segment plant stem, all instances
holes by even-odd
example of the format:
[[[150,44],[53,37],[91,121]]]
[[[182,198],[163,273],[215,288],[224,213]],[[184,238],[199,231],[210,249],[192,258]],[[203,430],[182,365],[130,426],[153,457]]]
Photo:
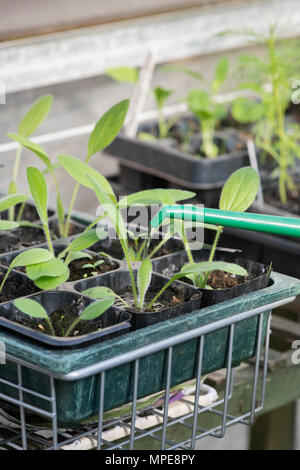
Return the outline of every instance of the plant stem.
[[[17,182],[19,169],[21,156],[22,152],[22,148],[20,145],[17,150],[15,159],[13,172],[12,181],[16,184]]]
[[[136,307],[138,304],[138,300],[137,291],[134,278],[132,267],[126,244],[123,239],[119,237],[120,242],[123,250],[128,267],[129,272],[131,281],[132,289],[135,303]]]
[[[277,131],[280,144],[280,160],[279,193],[281,201],[284,205],[287,201],[286,180],[287,160],[285,136],[285,131],[284,114],[280,98],[280,75],[278,71],[278,67],[277,62],[275,51],[275,43],[273,35],[268,41],[268,47],[271,64],[272,86],[273,98],[277,120]]]
[[[80,321],[80,317],[78,317],[70,326],[68,330],[67,329],[67,333],[63,336],[68,337],[71,332],[79,322]]]
[[[223,226],[218,226],[213,244],[211,250],[208,262],[212,262],[214,258],[215,254],[215,253],[220,236],[223,230]],[[206,272],[202,284],[202,288],[205,288],[209,274],[209,272]]]
[[[116,294],[115,293],[115,297],[121,301],[126,307],[126,308],[130,308],[126,301]]]
[[[9,268],[6,273],[0,286],[0,293],[1,293],[6,281],[12,270],[12,268]]]
[[[55,336],[55,331],[53,327],[52,323],[49,317],[48,318],[47,320],[46,320],[48,324],[51,331],[52,336]]]
[[[214,158],[217,156],[218,150],[216,146],[213,141],[214,133],[214,121],[212,120],[203,120],[201,121],[202,131],[202,135],[203,141],[202,148],[207,158]]]
[[[159,139],[163,139],[167,137],[168,132],[168,128],[161,108],[159,111],[158,125],[159,129]]]
[[[19,146],[18,147],[16,154],[14,165],[12,179],[12,183],[16,186],[17,181],[18,177],[18,173],[19,169],[21,156],[22,152],[22,148],[23,147]],[[15,216],[15,208],[14,206],[9,209],[9,220],[12,221],[14,220]]]
[[[16,221],[18,222],[20,221],[24,211],[26,203],[26,201],[24,201],[21,205],[20,209],[18,213],[18,215]]]
[[[182,232],[182,239],[188,258],[190,263],[193,264],[194,264],[194,260],[192,254],[189,244],[186,234],[184,226],[184,224],[183,223]]]
[[[43,227],[45,234],[46,238],[50,253],[51,252],[54,256],[54,252],[52,243],[49,229],[48,225],[44,224],[43,223]]]
[[[64,262],[67,267],[68,265],[72,254],[71,250],[66,257],[65,261]]]
[[[61,196],[60,192],[59,187],[55,173],[53,170],[53,169],[51,166],[50,173],[51,175],[56,188],[57,198],[58,199],[59,197],[61,201]],[[62,237],[64,234],[64,225],[65,224],[61,223],[59,216],[58,218],[59,226],[59,232]]]
[[[66,238],[69,234],[69,229],[71,217],[74,206],[79,188],[80,187],[80,183],[77,182],[75,188],[74,188],[68,213],[65,226],[64,235]]]
[[[158,252],[163,245],[171,238],[171,236],[170,234],[167,238],[163,238],[163,240],[161,240],[159,244],[155,247],[149,255],[149,259],[151,259],[154,255],[154,254]]]
[[[158,293],[150,302],[146,308],[146,310],[149,310],[154,303],[163,293],[174,281],[171,278],[163,287]]]

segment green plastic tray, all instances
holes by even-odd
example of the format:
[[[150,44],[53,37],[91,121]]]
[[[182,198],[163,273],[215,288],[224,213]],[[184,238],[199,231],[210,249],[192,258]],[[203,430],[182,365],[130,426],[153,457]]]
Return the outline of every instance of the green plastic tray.
[[[273,272],[269,287],[253,293],[190,313],[125,335],[100,344],[95,344],[89,347],[67,351],[48,349],[29,342],[0,329],[0,340],[5,342],[7,353],[44,369],[58,376],[98,363],[104,360],[133,350],[139,347],[170,337],[197,327],[213,323],[224,318],[294,296],[300,294],[300,280]],[[74,426],[97,415],[99,403],[100,375],[70,382],[63,381],[59,378],[55,379],[58,417],[59,425]],[[106,372],[104,410],[109,410],[130,402],[132,398],[134,363],[127,363]],[[144,397],[164,389],[166,380],[167,352],[161,351],[140,359],[139,372],[138,398]],[[172,387],[195,377],[197,364],[197,338],[178,345],[173,348]],[[229,336],[229,326],[206,336],[204,345],[203,374],[218,370],[226,366],[226,354]],[[233,367],[254,355],[256,346],[258,317],[253,317],[238,323],[235,328],[233,351]],[[23,376],[23,385],[42,394],[49,395],[49,377],[30,369],[25,369]],[[0,365],[0,378],[17,381],[16,366],[9,361],[6,365]],[[1,391],[17,398],[17,392],[2,384]],[[37,407],[45,405],[39,398],[28,398],[29,402]],[[264,316],[263,337],[265,337],[267,320],[270,312],[266,311]]]

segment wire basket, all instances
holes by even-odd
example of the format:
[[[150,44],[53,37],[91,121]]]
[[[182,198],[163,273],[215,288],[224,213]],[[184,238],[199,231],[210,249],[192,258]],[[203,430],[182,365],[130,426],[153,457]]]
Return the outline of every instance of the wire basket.
[[[14,398],[11,393],[1,393],[0,449],[86,449],[90,448],[105,449],[193,449],[197,440],[209,435],[219,438],[224,436],[226,428],[236,423],[251,424],[256,413],[262,409],[265,397],[270,328],[271,310],[292,301],[295,297],[288,297],[179,334],[113,357],[63,375],[54,374],[19,358],[8,355],[7,362],[14,364],[17,369],[17,381],[0,379],[0,388],[12,389],[19,395]],[[233,360],[233,351],[235,347],[235,332],[240,323],[249,318],[257,318],[254,374],[248,411],[238,416],[233,416],[228,413],[228,405],[234,394],[235,389]],[[74,428],[64,428],[59,425],[59,417],[57,409],[57,381],[74,382],[96,375],[101,383],[98,396],[99,408],[97,419]],[[211,334],[223,330],[228,327],[229,335],[226,354],[226,381],[224,397],[219,398],[213,389],[202,383],[204,352],[205,343]],[[162,394],[142,400],[138,400],[138,393],[141,361],[145,358],[149,358],[158,351],[164,351],[166,355],[166,380],[165,389]],[[104,411],[105,394],[110,392],[105,387],[106,377],[109,372],[123,364],[131,364],[134,372],[132,383],[132,402],[109,412]],[[188,393],[181,393],[185,386],[173,388],[172,383],[174,349],[192,339],[196,340],[198,345],[197,349],[195,381],[188,383]],[[41,394],[23,385],[23,377],[29,370],[42,374],[48,381],[49,390],[47,394]],[[208,429],[201,427],[202,417],[206,413],[214,415],[219,423]],[[32,406],[32,397],[37,398],[45,406]],[[266,317],[267,321],[266,335],[263,333]]]

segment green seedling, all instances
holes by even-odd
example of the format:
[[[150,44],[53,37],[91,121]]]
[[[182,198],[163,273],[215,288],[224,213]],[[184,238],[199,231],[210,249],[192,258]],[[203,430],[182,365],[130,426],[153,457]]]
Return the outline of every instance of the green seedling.
[[[69,155],[59,155],[58,159],[60,163],[77,181],[72,195],[68,213],[66,219],[64,235],[67,236],[69,233],[69,229],[72,213],[79,189],[81,185],[90,187],[90,183],[87,178],[87,174],[90,174],[97,178],[99,182],[105,186],[108,191],[112,194],[111,188],[109,183],[103,179],[102,175],[88,165],[94,155],[102,151],[108,146],[109,146],[118,134],[123,126],[129,105],[129,100],[124,100],[110,108],[99,120],[96,124],[89,138],[86,157],[84,162],[76,158]],[[74,169],[72,168],[75,161]]]
[[[220,124],[221,120],[225,118],[227,111],[226,106],[217,102],[216,98],[219,93],[221,87],[228,75],[229,61],[225,56],[219,60],[216,66],[215,73],[210,85],[206,85],[206,89],[200,88],[192,89],[189,93],[186,99],[189,111],[190,111],[195,115],[199,122],[201,128],[202,144],[201,150],[207,158],[215,158],[218,156],[219,150],[214,141],[216,127]]]
[[[219,148],[214,144],[215,130],[227,113],[227,107],[223,104],[217,103],[217,97],[223,84],[228,76],[229,65],[229,61],[227,57],[223,57],[218,62],[215,69],[214,75],[211,81],[207,83],[202,75],[184,66],[165,66],[162,70],[184,73],[194,78],[202,84],[201,88],[193,88],[188,94],[185,100],[189,110],[198,120],[201,130],[202,143],[201,150],[204,156],[208,158],[216,158],[219,153]],[[183,148],[188,148],[190,139],[194,131],[191,127],[183,138]]]
[[[113,305],[114,301],[114,297],[108,297],[100,299],[100,301],[91,303],[88,307],[86,307],[78,317],[69,327],[66,333],[65,332],[61,332],[60,336],[68,337],[80,321],[89,321],[93,320],[97,318],[106,311]],[[14,301],[14,306],[20,310],[24,314],[30,316],[28,317],[44,320],[48,323],[52,335],[55,336],[55,331],[51,319],[45,309],[38,302],[28,298],[20,298]]]
[[[187,191],[158,189],[142,191],[132,194],[123,198],[118,202],[111,186],[106,178],[88,165],[70,156],[59,156],[61,164],[77,182],[77,184],[81,183],[93,190],[103,210],[104,215],[100,218],[107,217],[114,228],[120,242],[129,271],[135,307],[140,308],[144,296],[141,292],[142,286],[146,286],[138,280],[136,285],[133,273],[132,261],[128,241],[128,232],[122,214],[122,210],[132,206],[150,206],[156,204],[168,204],[173,203],[194,197],[194,193]],[[147,273],[150,280],[152,273],[152,265],[147,255],[147,246],[145,246],[145,251],[139,273]],[[99,221],[98,217],[91,225],[95,225]],[[144,274],[143,279],[148,277]],[[151,264],[151,270],[148,268]]]
[[[25,251],[16,256],[13,260],[8,268],[0,286],[0,293],[2,292],[4,285],[12,270],[17,267],[32,267],[36,265],[39,265],[52,260],[53,258],[53,253],[45,249],[39,248],[34,248]]]
[[[168,98],[173,94],[173,90],[166,89],[160,86],[154,88],[151,92],[155,102],[158,114],[158,139],[164,139],[168,137],[169,128],[173,125],[173,121],[168,122],[164,117],[163,108]],[[129,67],[117,67],[115,68],[106,69],[105,73],[111,78],[118,82],[124,83],[137,84],[139,77],[139,73],[138,69]],[[145,132],[140,132],[138,136],[141,140],[148,141],[155,141],[156,137],[152,134]]]
[[[286,112],[291,100],[293,78],[299,74],[299,47],[295,47],[293,41],[278,41],[276,27],[271,26],[267,35],[261,35],[251,31],[244,33],[257,43],[264,45],[267,54],[261,59],[253,55],[241,55],[239,61],[239,68],[242,78],[241,88],[251,89],[256,95],[252,98],[239,98],[232,104],[232,114],[237,121],[243,124],[253,124],[253,130],[256,145],[262,150],[262,157],[268,155],[272,157],[276,166],[273,176],[279,177],[278,188],[280,199],[283,204],[287,204],[287,192],[296,190],[295,184],[288,171],[295,167],[295,160],[300,157],[299,143],[300,135],[299,125],[289,125],[286,119]]]
[[[227,211],[234,211],[243,212],[247,210],[254,201],[258,192],[259,182],[259,177],[256,171],[249,167],[245,167],[238,170],[231,175],[225,184],[222,190],[219,203],[219,209]],[[181,273],[187,272],[187,276],[193,283],[196,287],[210,289],[210,287],[207,283],[209,274],[213,271],[220,270],[240,276],[246,276],[248,271],[236,264],[219,261],[214,261],[214,257],[223,228],[220,224],[216,230],[214,241],[211,249],[208,261],[206,262],[195,263],[193,257],[186,240],[184,242],[186,250],[188,254],[189,262],[181,269]]]
[[[89,138],[85,162],[81,162],[82,166],[81,170],[83,170],[85,175],[85,166],[95,154],[102,151],[113,141],[120,131],[123,125],[129,104],[129,100],[124,100],[111,108],[102,116],[96,124]],[[55,174],[55,170],[60,166],[60,163],[53,165],[49,156],[43,148],[33,142],[28,138],[28,134],[24,135],[19,130],[19,134],[6,134],[11,138],[20,144],[20,149],[24,147],[36,154],[39,158],[45,164],[46,168],[44,173],[50,173],[53,179],[55,186],[57,195],[56,199],[57,203],[57,212],[59,224],[60,237],[66,237],[69,235],[71,216],[81,183],[76,183],[74,190],[72,194],[69,209],[66,216],[62,200],[60,190]],[[63,159],[67,160],[69,155],[60,155],[58,160]],[[38,111],[34,108],[30,116],[34,115],[33,111]],[[89,167],[92,173],[93,169]]]
[[[31,279],[38,288],[47,290],[56,288],[68,280],[70,274],[68,264],[76,258],[83,257],[87,257],[87,254],[81,252],[107,236],[106,232],[88,227],[85,231],[76,238],[56,257],[53,247],[48,221],[47,202],[48,204],[48,190],[44,174],[34,167],[29,167],[27,170],[28,185],[43,227],[48,246],[48,250],[37,248],[24,251],[13,260],[9,267],[0,287],[0,293],[13,268],[21,266],[26,267],[27,276]]]
[[[0,215],[2,214],[1,213],[12,208],[16,205],[20,203],[26,202],[29,198],[25,195],[14,193],[0,199]],[[12,220],[0,220],[0,231],[5,231],[14,229],[18,227],[19,227],[20,223],[17,222]]]
[[[152,264],[148,257],[143,259],[138,271],[136,285],[134,279],[131,287],[135,286],[136,295],[133,306],[129,306],[127,302],[121,297],[116,294],[109,288],[97,287],[88,289],[82,292],[83,294],[95,299],[103,298],[109,294],[113,296],[124,304],[126,308],[134,308],[141,311],[149,311],[165,291],[169,287],[177,280],[186,276],[189,271],[176,273],[169,280],[152,299],[150,302],[146,303],[146,296],[151,283],[153,268]]]
[[[23,144],[26,143],[31,135],[36,131],[46,118],[51,110],[53,99],[51,95],[44,95],[34,102],[32,106],[22,119],[19,125],[17,134],[13,133],[8,133],[7,136],[18,142],[19,145],[16,154],[13,170],[12,179],[8,188],[8,195],[13,194],[18,192],[17,186],[22,152],[22,148],[27,146]],[[10,210],[9,220],[14,221],[15,215],[13,206]],[[18,220],[21,220],[25,204],[25,202],[21,207],[18,216]],[[43,156],[39,156],[43,161]]]
[[[92,268],[92,276],[97,276],[98,274],[97,267],[104,263],[104,260],[99,260],[94,263],[88,263],[82,266],[82,269],[91,270]],[[86,272],[83,277],[85,278],[89,276],[88,275]]]

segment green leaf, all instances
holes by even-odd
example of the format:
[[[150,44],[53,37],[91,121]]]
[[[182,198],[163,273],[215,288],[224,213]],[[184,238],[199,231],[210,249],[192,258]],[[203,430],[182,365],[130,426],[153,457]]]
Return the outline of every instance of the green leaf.
[[[253,168],[249,167],[244,167],[233,173],[226,182],[222,190],[219,203],[219,208],[222,210],[243,212],[247,210],[250,205],[254,202],[259,188],[259,176]]]
[[[32,248],[21,253],[14,258],[9,268],[13,268],[19,266],[26,266],[41,263],[48,261],[53,258],[53,254],[49,251],[45,249],[41,248]]]
[[[33,167],[27,167],[27,177],[30,190],[32,196],[35,202],[36,206],[40,219],[44,225],[48,225],[48,214],[47,210],[48,198],[48,193],[47,184],[44,176],[37,168]]]
[[[82,269],[93,269],[94,267],[94,265],[92,264],[86,264],[82,266]]]
[[[215,94],[218,92],[220,87],[225,80],[228,74],[229,65],[229,61],[227,57],[223,57],[218,61],[215,72],[215,77],[213,81],[212,88]]]
[[[103,230],[99,229],[93,229],[86,232],[85,232],[80,235],[71,242],[68,247],[67,246],[68,251],[80,251],[89,248],[100,240],[107,238],[107,232]]]
[[[29,199],[28,196],[16,193],[14,193],[0,199],[0,212],[4,211],[13,206],[14,206],[19,203],[27,201]]]
[[[163,89],[165,88],[159,87],[155,87],[153,91],[155,99],[156,102],[159,109],[162,109],[165,101],[173,92],[173,90]]]
[[[16,222],[4,220],[0,220],[0,231],[12,230],[20,226],[19,225],[17,222]]]
[[[104,263],[104,260],[99,260],[95,262],[94,265],[95,268],[99,266]]]
[[[129,100],[124,100],[119,103],[108,110],[100,119],[95,126],[90,136],[88,144],[88,148],[87,161],[96,153],[101,151],[107,147],[116,137],[119,133],[123,126],[125,119],[129,106]]]
[[[39,278],[34,281],[35,285],[41,289],[46,290],[55,289],[60,285],[68,280],[69,276],[69,270],[68,268],[65,264],[64,273],[59,276],[54,277],[48,276],[44,276]]]
[[[91,167],[79,159],[75,157],[68,155],[62,155],[62,154],[57,157],[60,163],[67,172],[78,182],[84,186],[93,189],[93,186],[88,176],[92,177],[96,180],[106,193],[108,193],[110,197],[113,202],[117,202],[117,200],[113,190],[108,180],[96,170]]]
[[[94,302],[87,307],[80,315],[80,320],[92,320],[98,317],[108,309],[114,304],[114,298],[110,297],[106,298],[104,298],[98,302]]]
[[[157,204],[173,204],[177,202],[189,199],[194,197],[195,193],[188,191],[172,189],[155,189],[151,190],[146,190],[135,193],[124,197],[119,201],[118,206],[120,209],[137,205],[145,205],[147,206]]]
[[[99,299],[107,297],[118,297],[110,288],[102,286],[98,286],[96,287],[90,288],[83,291],[82,294],[92,298],[95,299]]]
[[[139,308],[142,309],[144,305],[145,297],[151,281],[153,267],[151,262],[149,258],[145,258],[141,264],[139,268],[137,277],[138,295],[138,300]]]
[[[8,189],[8,193],[9,195],[17,193],[17,186],[15,182],[13,181],[9,183]]]
[[[14,301],[14,306],[28,316],[40,319],[48,319],[48,315],[46,311],[41,304],[38,303],[38,302],[31,299],[25,298],[19,298]]]
[[[42,123],[46,118],[50,111],[52,104],[54,98],[50,95],[44,95],[37,100],[26,114],[22,120],[19,126],[18,130],[19,134],[25,137],[29,137]]]
[[[61,259],[53,258],[45,262],[39,263],[32,265],[27,265],[26,270],[27,275],[30,279],[34,281],[39,278],[47,276],[52,277],[62,276],[65,272],[65,264]]]
[[[265,114],[265,109],[262,103],[251,100],[247,98],[239,98],[234,101],[232,108],[232,114],[235,120],[243,124],[251,123],[256,122],[263,118]]]
[[[88,179],[89,178],[94,190],[95,194],[103,208],[113,225],[116,231],[119,238],[127,241],[127,232],[122,215],[120,211],[113,203],[111,199],[101,186],[93,177],[88,175]]]
[[[203,90],[198,89],[194,89],[189,92],[187,99],[187,103],[190,110],[202,119],[211,119],[213,116],[214,103],[213,103],[211,98],[207,92]]]
[[[78,251],[73,251],[70,256],[69,260],[69,264],[74,261],[76,260],[83,259],[92,259],[92,255],[91,255],[88,253],[86,253]]]
[[[63,205],[60,194],[57,194],[57,205],[56,203],[57,210],[57,214],[60,226],[62,226],[64,222],[65,214]]]
[[[158,138],[153,135],[149,133],[145,132],[139,132],[138,136],[137,136],[140,141],[145,142],[157,142]]]
[[[22,146],[36,154],[43,162],[49,170],[52,168],[52,164],[50,159],[47,153],[42,147],[26,138],[21,135],[13,133],[7,133],[6,135],[13,140],[17,142]]]
[[[183,66],[177,66],[167,65],[165,66],[161,66],[159,69],[160,71],[165,72],[181,72],[192,77],[197,79],[198,80],[202,81],[204,80],[203,75],[187,67]]]
[[[115,67],[113,68],[109,68],[104,71],[104,73],[113,79],[118,82],[127,83],[129,83],[136,84],[139,78],[139,73],[138,69],[130,67]]]
[[[210,262],[206,262],[201,262],[192,264],[188,264],[182,267],[181,273],[194,274],[201,275],[199,274],[210,272],[216,270],[224,271],[233,274],[241,276],[245,276],[249,273],[242,267],[236,264],[224,262],[225,261],[214,261]]]

